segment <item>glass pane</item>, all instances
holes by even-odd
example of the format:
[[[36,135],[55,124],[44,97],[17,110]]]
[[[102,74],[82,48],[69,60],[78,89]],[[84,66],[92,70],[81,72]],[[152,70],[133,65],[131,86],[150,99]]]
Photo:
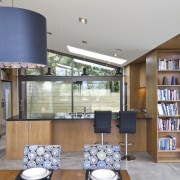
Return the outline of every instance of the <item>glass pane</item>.
[[[73,95],[74,103],[74,112],[84,112],[85,108],[87,113],[92,113],[96,110],[112,110],[112,112],[119,112],[120,108],[120,82],[118,81],[80,81],[73,84],[73,88],[74,96]]]
[[[53,53],[48,53],[48,67],[46,67],[42,69],[42,75],[46,75],[47,71],[48,73],[48,68],[49,66],[51,70],[51,75],[58,76],[71,76],[72,74],[72,58],[67,56],[60,55]]]
[[[71,106],[72,102],[71,93],[71,82],[65,81],[30,81],[26,83],[27,103],[27,118],[33,118],[33,116],[37,116],[37,114],[48,113],[48,114],[55,113],[59,113],[59,112],[63,113],[67,112],[71,112]]]
[[[56,58],[54,59],[54,63],[49,65],[52,67],[53,71],[52,70],[53,75],[60,76],[72,76],[72,58],[71,58],[67,56],[56,55]]]
[[[26,69],[26,75],[47,75],[48,72],[52,75],[55,76],[81,76],[83,73],[83,69],[85,69],[88,75],[91,76],[114,76],[116,72],[116,69],[112,67],[109,67],[105,65],[101,65],[96,63],[88,62],[89,61],[85,59],[83,60],[77,59],[67,56],[65,56],[58,54],[50,52],[48,52],[47,57],[48,61],[48,65],[46,67],[42,68],[30,68]],[[48,70],[48,66],[50,71],[50,73]]]
[[[26,75],[41,75],[41,68],[26,68],[25,71],[26,71]]]
[[[83,72],[83,68],[85,68],[88,75],[91,76],[111,76],[115,74],[115,68],[105,66],[97,64],[90,62],[77,59],[73,59],[74,63],[73,64],[74,66],[73,71],[73,76],[81,76]]]

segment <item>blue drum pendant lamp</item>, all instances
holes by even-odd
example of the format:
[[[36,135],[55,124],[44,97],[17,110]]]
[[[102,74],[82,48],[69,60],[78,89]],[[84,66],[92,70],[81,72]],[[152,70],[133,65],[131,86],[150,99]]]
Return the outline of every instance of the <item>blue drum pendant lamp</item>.
[[[38,13],[28,10],[19,8],[11,7],[0,7],[0,68],[19,68],[23,67],[25,68],[33,66],[45,66],[47,63],[47,38],[46,21],[45,17]]]

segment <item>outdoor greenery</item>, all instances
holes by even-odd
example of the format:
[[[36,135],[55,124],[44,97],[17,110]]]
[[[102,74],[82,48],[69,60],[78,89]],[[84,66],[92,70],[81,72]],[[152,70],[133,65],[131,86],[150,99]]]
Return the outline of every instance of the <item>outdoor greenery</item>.
[[[31,69],[27,69],[26,71],[26,75],[45,75],[47,71],[47,68],[50,67],[52,75],[54,75],[58,76],[59,74],[59,72],[63,72],[65,73],[60,73],[62,75],[74,76],[78,76],[82,74],[83,70],[85,67],[88,74],[88,75],[93,76],[110,76],[114,75],[116,71],[115,70],[114,68],[109,68],[105,66],[99,65],[94,63],[88,64],[90,63],[85,60],[81,60],[83,63],[76,62],[72,57],[70,57],[53,53],[49,52],[47,54],[48,65],[42,69],[42,68]]]

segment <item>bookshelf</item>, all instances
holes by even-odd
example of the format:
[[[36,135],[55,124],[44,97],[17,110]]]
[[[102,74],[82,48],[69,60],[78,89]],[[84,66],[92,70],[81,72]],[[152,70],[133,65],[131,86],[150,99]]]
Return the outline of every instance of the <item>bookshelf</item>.
[[[180,162],[180,94],[179,96],[180,90],[180,50],[156,50],[147,55],[146,60],[146,106],[147,112],[152,117],[152,121],[149,121],[147,125],[148,129],[147,136],[147,142],[148,140],[147,149],[148,153],[150,153],[157,162]]]

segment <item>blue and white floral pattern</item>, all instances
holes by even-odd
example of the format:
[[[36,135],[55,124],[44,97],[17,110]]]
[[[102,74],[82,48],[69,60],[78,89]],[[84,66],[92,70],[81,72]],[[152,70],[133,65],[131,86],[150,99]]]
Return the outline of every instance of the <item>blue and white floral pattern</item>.
[[[24,169],[35,167],[43,167],[49,169],[60,169],[60,162],[61,146],[59,145],[25,145],[24,150],[24,154],[23,163]]]
[[[97,144],[99,145],[93,145],[87,144],[85,145],[84,146],[84,164],[83,162],[84,169],[108,169],[119,170],[121,166],[120,165],[121,161],[121,157],[120,146],[118,145],[103,145]]]

